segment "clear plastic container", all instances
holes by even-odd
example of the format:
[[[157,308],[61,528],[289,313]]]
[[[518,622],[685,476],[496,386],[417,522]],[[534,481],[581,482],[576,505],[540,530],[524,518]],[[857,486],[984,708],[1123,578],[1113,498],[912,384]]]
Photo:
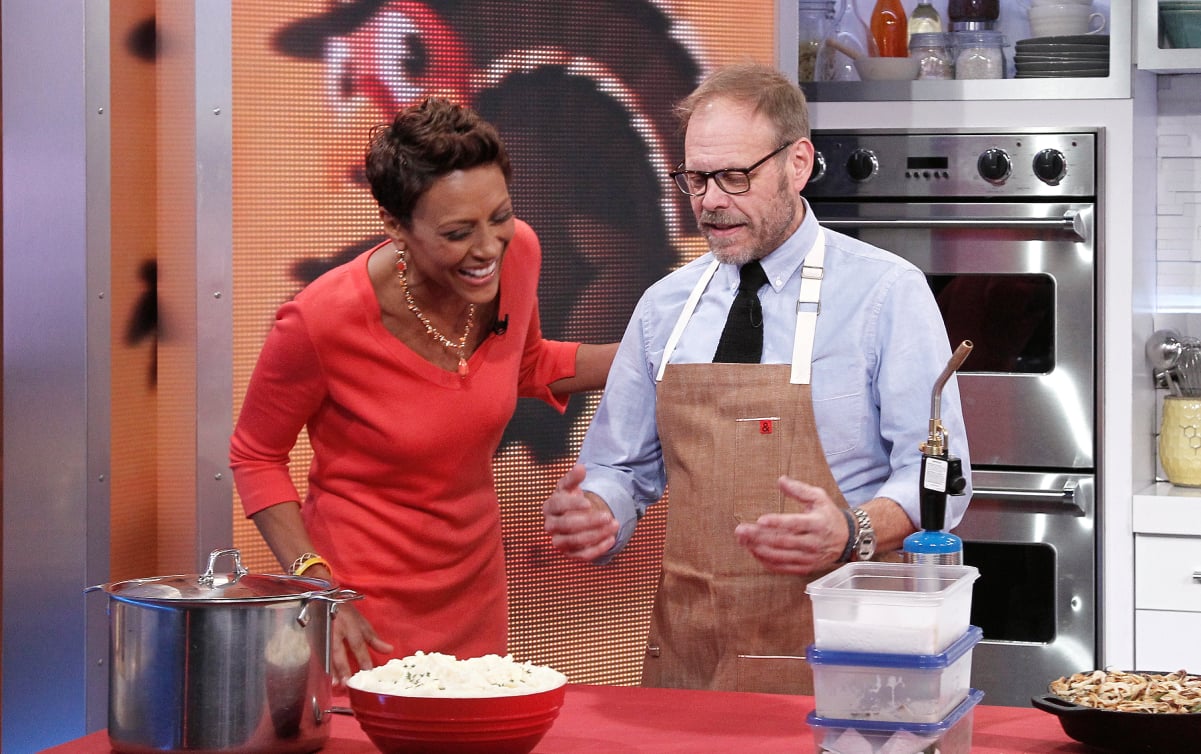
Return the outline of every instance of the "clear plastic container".
[[[968,696],[944,719],[935,723],[910,723],[852,720],[822,717],[813,712],[805,719],[812,729],[816,754],[891,754],[895,752],[918,752],[935,751],[941,754],[970,754],[971,750],[974,710],[985,694],[981,690],[971,690]]]
[[[982,638],[982,629],[972,626],[944,652],[934,655],[908,655],[827,651],[811,646],[806,650],[806,658],[812,667],[814,679],[815,714],[824,718],[930,723],[940,722],[965,699],[970,689],[972,651]]]
[[[978,568],[968,565],[937,565],[910,563],[851,562],[810,583],[806,588],[813,604],[815,647],[826,651],[871,652],[906,654],[937,654],[944,651],[968,629],[973,583],[979,576]]]
[[[954,59],[950,43],[950,35],[943,33],[916,33],[910,36],[909,47],[910,57],[919,60],[918,79],[948,80],[955,78],[954,69]]]

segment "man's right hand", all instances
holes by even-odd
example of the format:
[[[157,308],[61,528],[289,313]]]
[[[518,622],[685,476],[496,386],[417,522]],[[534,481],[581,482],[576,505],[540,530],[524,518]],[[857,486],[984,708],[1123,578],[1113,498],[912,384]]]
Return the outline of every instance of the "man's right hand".
[[[557,482],[555,490],[543,505],[545,529],[551,536],[552,546],[570,558],[589,561],[607,553],[615,545],[619,524],[606,503],[595,494],[583,491],[579,486],[585,480],[585,470],[581,464],[577,464]]]

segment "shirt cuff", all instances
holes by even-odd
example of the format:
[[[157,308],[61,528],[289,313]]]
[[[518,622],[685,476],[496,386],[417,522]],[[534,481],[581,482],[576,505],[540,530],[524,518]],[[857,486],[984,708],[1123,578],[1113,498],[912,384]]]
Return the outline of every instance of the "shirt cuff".
[[[628,494],[620,483],[608,477],[603,468],[587,468],[585,482],[581,485],[581,489],[599,496],[608,506],[619,524],[619,529],[614,547],[609,551],[593,561],[597,564],[606,564],[627,545],[635,530],[637,523],[645,510],[645,506],[641,506]]]

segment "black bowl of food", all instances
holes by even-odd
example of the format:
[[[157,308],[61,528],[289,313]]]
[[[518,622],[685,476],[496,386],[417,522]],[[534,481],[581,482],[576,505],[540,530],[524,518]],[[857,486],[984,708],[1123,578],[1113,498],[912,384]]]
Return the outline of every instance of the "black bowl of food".
[[[1095,670],[1061,678],[1049,684],[1049,693],[1032,699],[1034,707],[1058,716],[1065,733],[1075,740],[1104,751],[1129,753],[1182,754],[1201,751],[1201,676],[1179,671],[1169,673],[1103,670]]]

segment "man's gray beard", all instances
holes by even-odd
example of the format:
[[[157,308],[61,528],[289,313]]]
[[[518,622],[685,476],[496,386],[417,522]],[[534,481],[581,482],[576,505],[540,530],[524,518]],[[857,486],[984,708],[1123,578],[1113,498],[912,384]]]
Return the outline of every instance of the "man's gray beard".
[[[720,263],[741,266],[751,261],[763,258],[784,243],[790,235],[789,229],[793,226],[797,213],[794,205],[787,202],[778,202],[773,204],[772,213],[764,217],[758,228],[772,226],[776,234],[774,238],[770,239],[771,245],[765,248],[762,237],[752,233],[751,244],[744,246],[729,246],[713,240],[708,234],[704,234],[709,250]],[[716,219],[725,219],[717,214]]]

